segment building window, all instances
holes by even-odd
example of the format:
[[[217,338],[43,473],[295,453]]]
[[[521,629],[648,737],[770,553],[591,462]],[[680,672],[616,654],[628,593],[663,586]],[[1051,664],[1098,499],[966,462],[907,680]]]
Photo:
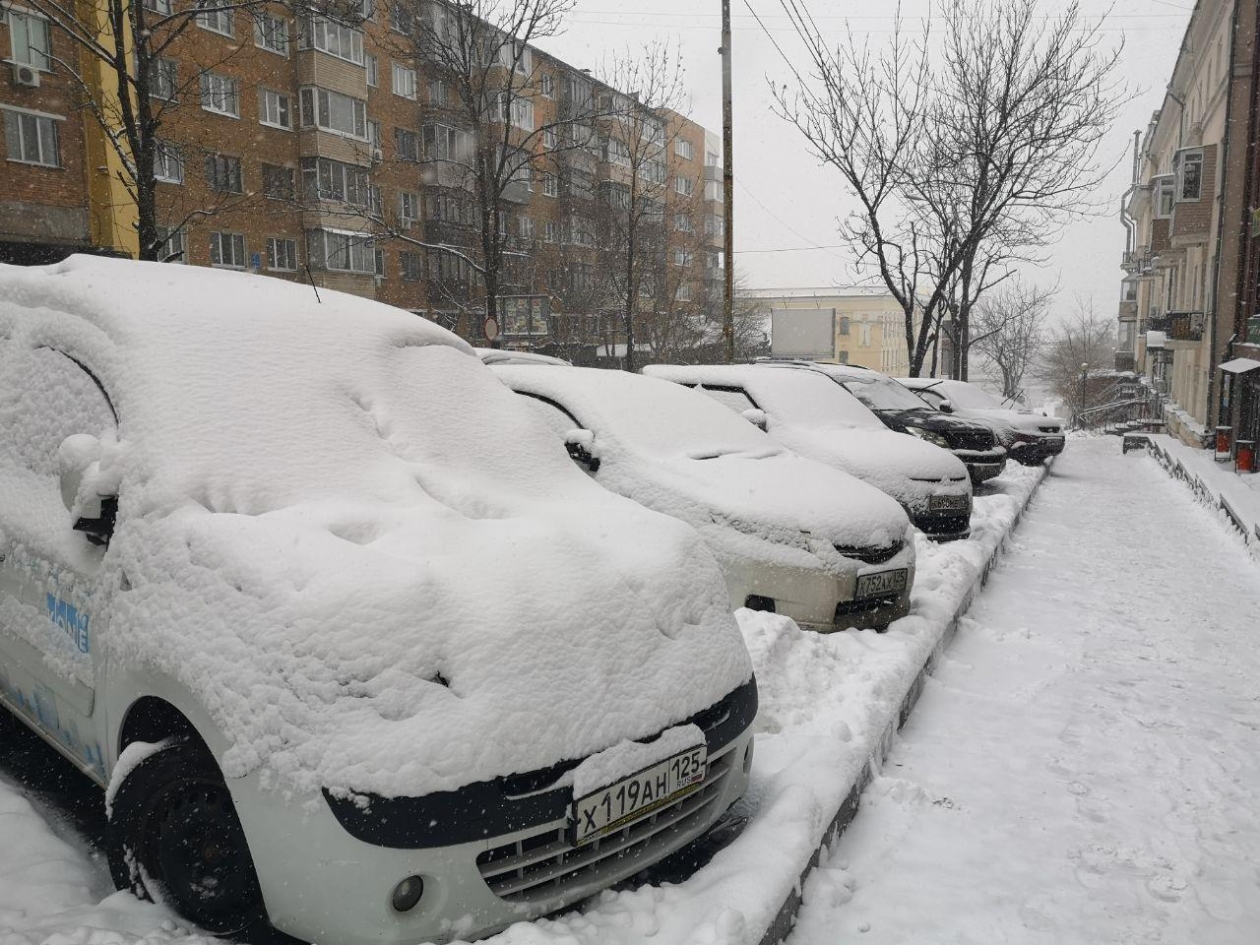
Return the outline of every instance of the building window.
[[[1170,217],[1173,211],[1175,194],[1175,182],[1173,177],[1163,177],[1156,180],[1156,198],[1155,215],[1156,219],[1166,219]]]
[[[839,328],[838,333],[842,336],[848,336],[850,333],[850,318],[847,316],[841,316],[839,320]]]
[[[693,160],[694,156],[694,150],[692,142],[680,137],[675,139],[674,147],[675,155],[685,160]]]
[[[159,225],[156,229],[158,241],[156,254],[158,261],[169,263],[187,263],[187,258],[185,236],[183,230]]]
[[[210,245],[211,265],[225,268],[244,269],[246,264],[244,235],[217,231],[210,234]]]
[[[691,251],[683,248],[675,248],[673,251],[673,261],[675,266],[691,266],[693,258]]]
[[[363,31],[324,17],[312,17],[302,20],[299,36],[299,48],[304,49],[313,48],[338,58],[360,65],[364,65]],[[396,7],[400,4],[392,4]]]
[[[290,96],[264,88],[259,90],[259,119],[262,124],[287,130],[292,128],[291,105]]]
[[[297,264],[296,241],[292,239],[269,237],[266,242],[267,268],[274,271],[292,272],[297,270]]]
[[[200,78],[201,90],[201,105],[204,110],[231,117],[239,117],[239,98],[238,83],[236,79],[216,73],[203,73]]]
[[[53,117],[3,108],[8,160],[51,167],[60,167],[57,120]]]
[[[525,131],[533,131],[535,127],[535,114],[534,103],[526,98],[516,97],[510,102],[510,118],[512,126]]]
[[[543,195],[550,197],[557,197],[559,193],[559,179],[557,175],[550,173],[543,173]]]
[[[556,150],[558,143],[558,138],[555,128],[547,128],[542,133],[542,142],[545,150]]]
[[[554,76],[548,73],[542,73],[540,78],[541,94],[544,98],[550,99],[554,97]]]
[[[413,100],[417,98],[416,87],[416,71],[394,62],[392,66],[392,91],[398,96]]]
[[[239,158],[213,153],[206,156],[206,176],[212,190],[219,193],[230,194],[243,194],[241,163]]]
[[[377,57],[371,54],[365,54],[365,58],[366,80],[369,87],[378,87],[379,83],[379,63]]]
[[[433,79],[429,85],[429,102],[431,106],[444,107],[449,105],[450,100],[449,87],[445,81],[440,79]]]
[[[616,138],[609,138],[607,149],[607,160],[612,164],[625,167],[629,167],[631,163],[631,157],[629,148],[625,142]]]
[[[415,25],[413,12],[409,4],[402,2],[395,2],[390,4],[390,23],[391,29],[404,35],[412,35]]]
[[[404,192],[399,194],[400,200],[400,208],[399,213],[400,225],[404,228],[408,228],[420,220],[420,207],[419,196],[414,193]]]
[[[673,222],[675,231],[691,234],[695,230],[692,221],[686,214],[679,213],[674,215]]]
[[[1178,202],[1192,202],[1201,200],[1202,190],[1203,154],[1201,150],[1181,152],[1178,156],[1178,181],[1177,196]]]
[[[178,74],[177,63],[172,59],[158,58],[150,61],[149,84],[149,93],[151,97],[167,101],[174,101],[176,97],[176,91],[178,87]]]
[[[675,178],[675,192],[686,197],[692,196],[694,189],[694,182],[691,178],[679,176]]]
[[[400,128],[395,128],[395,146],[398,160],[413,162],[418,162],[420,158],[419,151],[419,138],[416,132]]]
[[[233,18],[231,9],[216,9],[203,10],[197,14],[197,23],[203,29],[230,37],[233,37]],[[198,6],[218,7],[218,0],[199,0]]]
[[[374,243],[368,234],[329,230],[312,230],[308,237],[308,257],[312,264],[327,270],[376,275],[377,263]]]
[[[289,32],[288,21],[262,12],[255,21],[255,40],[257,46],[286,57],[289,51]]]
[[[692,300],[693,294],[691,284],[679,284],[675,297],[677,301],[687,302]]]
[[[184,180],[184,166],[182,156],[177,146],[165,141],[156,141],[154,151],[154,170],[155,178],[159,181],[176,184],[182,184]]]
[[[380,121],[368,119],[369,142],[372,148],[378,150],[382,149],[383,133],[383,127]]]
[[[423,280],[423,262],[420,254],[412,252],[402,251],[399,255],[401,277],[404,282],[417,282]]]
[[[719,237],[724,235],[724,218],[715,214],[707,214],[705,224],[705,231],[707,236],[714,236]]]
[[[337,201],[360,207],[369,207],[371,200],[368,172],[366,168],[342,163],[326,158],[307,157],[302,159],[303,193],[307,201]]]
[[[144,9],[163,15],[170,15],[172,11],[171,0],[143,0],[143,5]]]
[[[292,200],[295,196],[295,177],[293,168],[262,164],[263,189],[265,197],[272,199]]]
[[[366,105],[364,101],[321,88],[306,87],[300,90],[301,122],[303,127],[315,127],[336,134],[367,141]]]
[[[473,150],[473,142],[471,136],[466,132],[456,130],[443,125],[430,125],[423,128],[424,148],[424,156],[427,161],[446,161],[460,163],[470,163]]]
[[[534,218],[527,215],[521,215],[517,220],[518,234],[521,239],[532,241],[535,237],[535,222]]]
[[[544,238],[547,243],[556,243],[558,240],[558,228],[555,222],[549,220],[545,222],[544,233]]]

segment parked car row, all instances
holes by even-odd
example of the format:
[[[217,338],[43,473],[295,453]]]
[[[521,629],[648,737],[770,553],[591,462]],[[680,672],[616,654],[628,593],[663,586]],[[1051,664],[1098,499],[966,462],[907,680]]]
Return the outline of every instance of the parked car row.
[[[117,886],[163,902],[206,931],[228,935],[266,924],[306,941],[413,943],[479,936],[568,905],[640,871],[709,832],[748,787],[758,689],[732,610],[774,610],[818,631],[884,627],[907,612],[915,571],[914,526],[940,541],[968,535],[973,485],[1003,454],[971,428],[894,403],[881,377],[806,365],[654,366],[641,375],[575,368],[553,358],[474,350],[434,324],[372,301],[255,276],[75,256],[58,266],[0,270],[0,702],[108,791],[108,861]]]

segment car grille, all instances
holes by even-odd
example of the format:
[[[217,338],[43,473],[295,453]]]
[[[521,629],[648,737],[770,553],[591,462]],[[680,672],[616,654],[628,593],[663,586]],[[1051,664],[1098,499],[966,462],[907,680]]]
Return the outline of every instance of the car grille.
[[[903,548],[903,542],[898,541],[887,547],[883,548],[868,546],[843,546],[838,544],[834,545],[836,551],[842,555],[872,565],[885,563],[897,555]]]
[[[951,448],[956,449],[978,451],[984,451],[993,449],[996,442],[993,431],[986,429],[949,430],[948,437]]]
[[[722,755],[711,760],[701,789],[612,834],[580,847],[571,845],[566,827],[552,827],[511,843],[487,850],[477,857],[477,866],[488,887],[500,898],[513,903],[532,904],[563,896],[568,889],[584,884],[591,876],[614,859],[649,860],[653,851],[706,818],[716,816],[712,808],[723,792],[727,777],[736,761],[734,750],[728,750]]]

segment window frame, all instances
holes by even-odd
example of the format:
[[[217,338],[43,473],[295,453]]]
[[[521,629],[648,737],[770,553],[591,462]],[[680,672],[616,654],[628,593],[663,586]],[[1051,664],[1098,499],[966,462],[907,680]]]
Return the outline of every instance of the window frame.
[[[1175,204],[1202,202],[1205,165],[1204,148],[1192,148],[1179,151],[1176,156],[1175,189]],[[1187,167],[1192,164],[1197,166],[1197,176],[1195,180],[1195,196],[1186,196]]]
[[[418,74],[416,69],[405,66],[391,59],[391,90],[394,95],[413,101],[418,100]],[[400,91],[400,85],[404,88]],[[406,92],[409,87],[410,93]]]
[[[176,185],[184,185],[186,173],[184,158],[181,149],[170,141],[160,139],[155,142],[154,157],[154,175],[156,181]],[[172,175],[168,173],[173,165],[178,173]],[[159,169],[159,160],[162,160],[162,169]]]
[[[235,77],[203,70],[199,75],[200,97],[202,110],[212,114],[238,119],[240,118],[240,81]],[[215,105],[215,98],[220,96],[225,89],[230,90],[224,98],[225,108],[221,109]],[[221,84],[225,88],[215,89],[216,84]],[[232,110],[226,110],[229,105]]]
[[[248,268],[248,253],[244,234],[225,231],[210,231],[210,267],[242,271]],[[229,238],[234,257],[236,246],[239,242],[241,257],[240,264],[223,262],[223,237]],[[214,262],[216,253],[219,257],[219,262]]]
[[[7,156],[9,162],[48,168],[60,168],[64,166],[61,161],[61,153],[60,130],[57,123],[65,120],[63,117],[7,105],[0,105],[0,110],[3,114]],[[25,117],[35,122],[35,141],[39,157],[34,160],[27,157],[26,134],[22,122]],[[51,135],[52,161],[43,160],[47,141],[42,130],[41,122],[46,122]],[[17,129],[17,135],[13,136],[12,129]],[[19,156],[14,157],[15,145]]]
[[[47,18],[34,11],[26,9],[18,9],[10,6],[5,11],[5,20],[9,33],[10,56],[9,61],[15,64],[27,66],[41,72],[52,72],[52,28]],[[24,33],[26,38],[25,51],[29,58],[22,58],[18,56],[17,42],[18,30],[14,23],[19,18],[25,21],[34,21],[42,25],[44,48],[40,49],[30,42],[30,25],[24,26]]]
[[[287,237],[267,237],[265,255],[266,267],[269,271],[284,272],[298,272],[297,247],[297,240]],[[279,254],[276,250],[284,243],[286,261],[292,261],[292,266],[277,265]]]
[[[229,38],[234,38],[234,18],[232,9],[217,9],[219,10],[203,11],[199,10],[196,14],[196,21],[199,28]],[[221,24],[226,23],[226,28]]]
[[[259,123],[268,127],[289,131],[293,131],[293,109],[292,98],[289,94],[266,87],[260,86],[258,90],[259,118]],[[268,96],[274,96],[278,103],[284,103],[279,109],[287,119],[287,123],[270,120],[269,115]]]
[[[258,48],[287,59],[290,54],[291,42],[290,23],[287,19],[273,15],[267,12],[262,12],[254,21],[255,46]],[[277,48],[266,41],[272,37],[281,36],[281,48]],[[269,28],[277,25],[281,29],[277,32]]]

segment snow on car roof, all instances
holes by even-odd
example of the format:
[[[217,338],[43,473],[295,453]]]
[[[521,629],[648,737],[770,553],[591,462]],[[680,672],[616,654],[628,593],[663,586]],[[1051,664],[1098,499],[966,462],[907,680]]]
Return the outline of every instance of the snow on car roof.
[[[53,267],[0,267],[0,416],[5,410],[4,367],[36,345],[58,344],[95,371],[118,407],[120,444],[105,457],[120,481],[118,523],[94,601],[109,617],[97,639],[116,670],[170,677],[191,693],[223,735],[212,742],[229,777],[261,770],[264,784],[287,790],[419,795],[585,756],[628,738],[646,738],[710,705],[750,677],[751,669],[716,564],[689,528],[600,489],[572,465],[548,429],[451,334],[429,322],[375,302],[262,277],[204,269],[78,257]],[[54,475],[39,485],[50,521],[68,529]],[[0,444],[0,497],[18,475]],[[35,530],[7,539],[49,543]],[[0,533],[10,529],[8,510],[0,506]]]
[[[495,366],[495,373],[516,391],[525,390],[563,404],[581,423],[589,425],[598,435],[605,431],[640,451],[658,456],[705,455],[750,451],[766,456],[783,450],[775,441],[731,410],[695,392],[666,381],[620,371],[579,367],[568,370],[532,370],[524,366]]]
[[[758,406],[772,416],[777,413],[784,419],[822,429],[837,429],[866,428],[880,430],[886,429],[882,421],[850,394],[828,378],[809,371],[783,368],[772,370],[756,365],[718,365],[687,366],[654,365],[644,368],[645,374],[673,381],[712,387],[738,385],[748,392]]]

